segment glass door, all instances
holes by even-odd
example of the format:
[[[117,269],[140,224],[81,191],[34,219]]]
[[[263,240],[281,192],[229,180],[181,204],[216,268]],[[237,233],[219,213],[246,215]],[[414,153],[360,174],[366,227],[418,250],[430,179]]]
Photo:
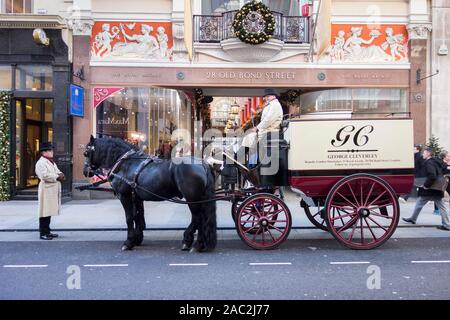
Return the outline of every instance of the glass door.
[[[36,187],[39,181],[35,174],[35,165],[39,157],[39,146],[42,141],[52,141],[52,121],[53,101],[50,99],[16,99],[16,171],[16,186],[17,190]]]

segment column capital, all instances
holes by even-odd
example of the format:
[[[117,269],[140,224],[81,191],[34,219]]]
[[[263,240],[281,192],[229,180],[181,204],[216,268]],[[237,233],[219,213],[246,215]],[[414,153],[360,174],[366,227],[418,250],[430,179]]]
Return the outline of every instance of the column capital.
[[[411,23],[407,25],[407,28],[410,40],[427,39],[428,39],[429,35],[430,32],[431,34],[432,28],[432,24],[430,23]]]

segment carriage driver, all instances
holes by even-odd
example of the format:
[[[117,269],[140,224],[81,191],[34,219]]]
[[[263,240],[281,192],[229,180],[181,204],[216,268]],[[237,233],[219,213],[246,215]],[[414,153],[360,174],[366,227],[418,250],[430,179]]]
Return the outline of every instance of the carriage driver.
[[[257,155],[255,150],[257,142],[261,140],[263,136],[271,132],[278,132],[283,118],[283,110],[281,105],[277,98],[277,94],[274,89],[265,89],[263,99],[263,109],[260,122],[252,132],[247,133],[244,137],[242,142],[242,146],[251,150],[249,161],[249,165],[251,166],[256,164]]]
[[[271,132],[278,132],[283,118],[283,110],[281,105],[277,98],[277,92],[273,89],[269,88],[264,90],[263,101],[263,111],[262,111],[260,123],[253,129],[248,130],[242,141],[242,144],[237,154],[246,154],[248,150],[249,155],[248,168],[251,169],[257,164],[257,144],[263,137]],[[223,169],[223,161],[217,160],[210,156],[207,158],[207,162],[211,165],[222,165]],[[245,188],[250,188],[252,187],[251,183],[247,180]]]

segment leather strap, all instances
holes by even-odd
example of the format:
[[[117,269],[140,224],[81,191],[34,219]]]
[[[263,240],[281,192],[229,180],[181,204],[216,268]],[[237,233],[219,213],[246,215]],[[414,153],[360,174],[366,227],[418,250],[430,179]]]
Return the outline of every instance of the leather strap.
[[[132,149],[131,149],[121,156],[117,162],[114,165],[109,172],[107,176],[108,181],[110,177],[114,175],[116,170],[119,168],[123,161],[124,160],[129,156],[136,153],[136,151]]]

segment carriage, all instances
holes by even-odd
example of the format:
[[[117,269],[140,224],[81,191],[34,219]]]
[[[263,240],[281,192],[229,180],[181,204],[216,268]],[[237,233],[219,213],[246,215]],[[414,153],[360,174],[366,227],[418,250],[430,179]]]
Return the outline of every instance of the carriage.
[[[300,205],[308,218],[315,227],[331,233],[335,239],[345,246],[352,249],[370,249],[380,246],[392,236],[399,222],[400,210],[398,200],[399,195],[410,193],[414,180],[413,170],[414,166],[412,150],[413,140],[413,125],[411,119],[349,119],[333,120],[303,119],[299,118],[283,121],[282,134],[276,144],[279,151],[279,168],[275,175],[260,176],[261,185],[253,190],[238,190],[232,192],[232,213],[239,236],[246,244],[255,249],[272,249],[278,246],[288,238],[292,224],[291,212],[283,200],[282,187],[288,187],[300,197]]]
[[[143,201],[170,201],[187,204],[192,214],[192,221],[184,234],[183,250],[193,249],[194,231],[198,231],[196,246],[203,251],[213,250],[216,244],[215,201],[220,200],[232,201],[231,212],[239,236],[247,245],[255,249],[272,249],[278,247],[288,238],[292,225],[291,213],[283,198],[283,189],[289,188],[300,197],[299,204],[312,224],[318,228],[331,233],[338,242],[351,249],[370,249],[380,246],[392,236],[399,222],[400,210],[398,199],[399,195],[410,193],[414,180],[414,163],[411,148],[413,144],[413,124],[411,119],[397,117],[393,114],[391,118],[340,119],[291,118],[282,122],[280,133],[265,140],[269,161],[261,161],[255,169],[249,170],[232,158],[232,166],[237,167],[236,175],[222,176],[228,183],[228,187],[216,191],[212,171],[207,169],[203,161],[187,164],[175,164],[171,161],[158,161],[119,139],[98,141],[93,136],[86,147],[84,172],[86,176],[92,177],[99,168],[109,168],[108,178],[80,189],[98,189],[99,184],[110,181],[114,192],[118,194],[125,211],[128,229],[128,236],[122,249],[128,250],[142,243],[145,226]],[[255,186],[249,189],[236,186],[238,172],[242,172],[246,178],[253,181]]]

